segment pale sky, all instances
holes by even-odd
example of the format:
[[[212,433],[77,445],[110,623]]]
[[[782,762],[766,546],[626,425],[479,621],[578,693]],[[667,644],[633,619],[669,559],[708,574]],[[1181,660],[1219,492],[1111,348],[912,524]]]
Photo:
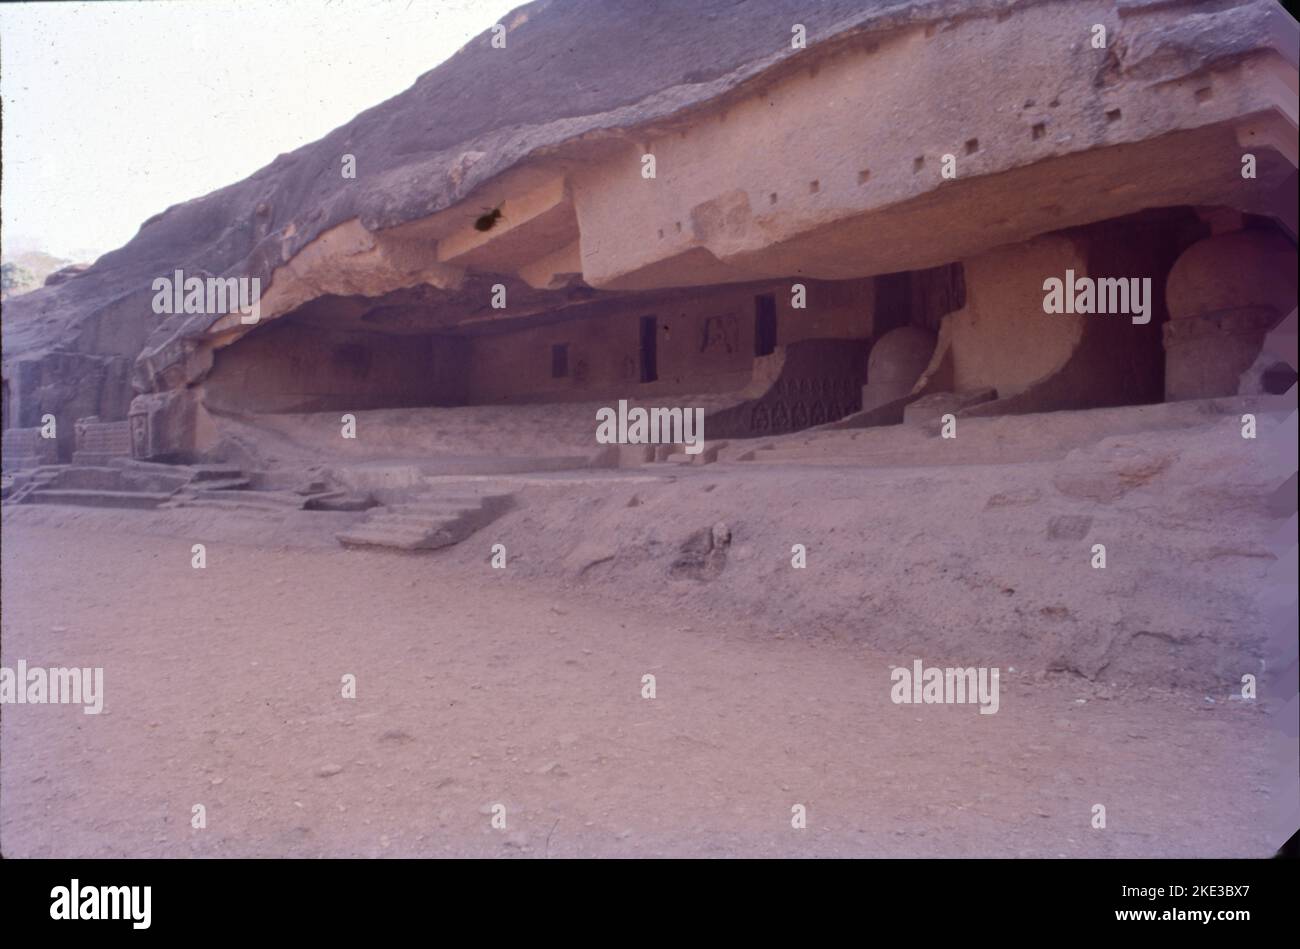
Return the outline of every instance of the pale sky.
[[[5,254],[35,249],[84,261],[128,242],[145,219],[170,206],[243,179],[283,153],[320,138],[360,112],[400,92],[524,0],[139,0],[126,2],[0,4],[0,95],[3,99],[3,239]]]

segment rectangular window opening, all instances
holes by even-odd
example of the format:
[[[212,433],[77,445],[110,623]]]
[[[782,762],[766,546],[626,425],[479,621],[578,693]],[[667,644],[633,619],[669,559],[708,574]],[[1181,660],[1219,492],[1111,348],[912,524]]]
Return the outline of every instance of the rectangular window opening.
[[[658,379],[657,368],[657,354],[658,324],[657,317],[653,315],[640,317],[640,343],[639,347],[640,379],[642,383],[654,382]]]
[[[777,343],[777,322],[775,296],[771,294],[755,295],[755,328],[754,335],[756,356],[766,356],[774,353]]]

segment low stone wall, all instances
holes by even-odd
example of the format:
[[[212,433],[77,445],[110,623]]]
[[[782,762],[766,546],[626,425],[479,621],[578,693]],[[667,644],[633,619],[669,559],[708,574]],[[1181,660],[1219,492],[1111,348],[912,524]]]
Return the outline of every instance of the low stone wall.
[[[11,428],[3,431],[3,470],[10,471],[29,469],[47,465],[57,464],[57,440],[41,438],[41,428]]]
[[[738,405],[706,415],[706,430],[710,438],[741,438],[783,434],[838,420],[860,409],[867,364],[869,341],[854,339],[813,339],[784,346],[784,359],[778,375],[765,392]]]

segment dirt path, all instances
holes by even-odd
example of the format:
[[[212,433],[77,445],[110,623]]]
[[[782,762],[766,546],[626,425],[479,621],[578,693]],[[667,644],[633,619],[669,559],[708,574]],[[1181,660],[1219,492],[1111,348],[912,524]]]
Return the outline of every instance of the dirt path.
[[[859,643],[772,638],[753,628],[692,625],[692,616],[652,614],[636,604],[564,599],[487,566],[469,570],[449,557],[209,545],[207,569],[192,569],[188,540],[6,524],[3,539],[3,664],[103,666],[107,701],[99,717],[68,706],[6,705],[0,723],[0,844],[5,856],[770,856],[1247,856],[1269,852],[1260,815],[1267,803],[1264,715],[1255,709],[1205,704],[1201,695],[1129,690],[1104,698],[1084,679],[1003,672],[999,713],[980,716],[977,707],[892,705],[888,664]],[[506,831],[490,828],[493,803],[506,805]],[[1090,828],[1093,804],[1107,806],[1107,829]],[[794,804],[807,807],[807,830],[790,828]],[[194,804],[206,806],[207,829],[189,826]],[[340,696],[345,673],[357,676],[356,699]],[[640,697],[646,673],[656,676],[656,698]]]

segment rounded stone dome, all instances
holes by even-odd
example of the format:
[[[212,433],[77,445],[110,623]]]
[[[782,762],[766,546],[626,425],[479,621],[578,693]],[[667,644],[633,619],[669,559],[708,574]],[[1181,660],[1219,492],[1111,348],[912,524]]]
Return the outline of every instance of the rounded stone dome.
[[[1294,246],[1279,233],[1263,230],[1247,230],[1212,236],[1193,244],[1175,262],[1167,280],[1167,306],[1172,321],[1221,311],[1266,306],[1284,315],[1296,304],[1297,282]]]
[[[911,386],[920,376],[928,364],[936,343],[935,333],[911,325],[890,330],[879,339],[870,351],[867,376],[868,384],[885,383],[896,383]]]

